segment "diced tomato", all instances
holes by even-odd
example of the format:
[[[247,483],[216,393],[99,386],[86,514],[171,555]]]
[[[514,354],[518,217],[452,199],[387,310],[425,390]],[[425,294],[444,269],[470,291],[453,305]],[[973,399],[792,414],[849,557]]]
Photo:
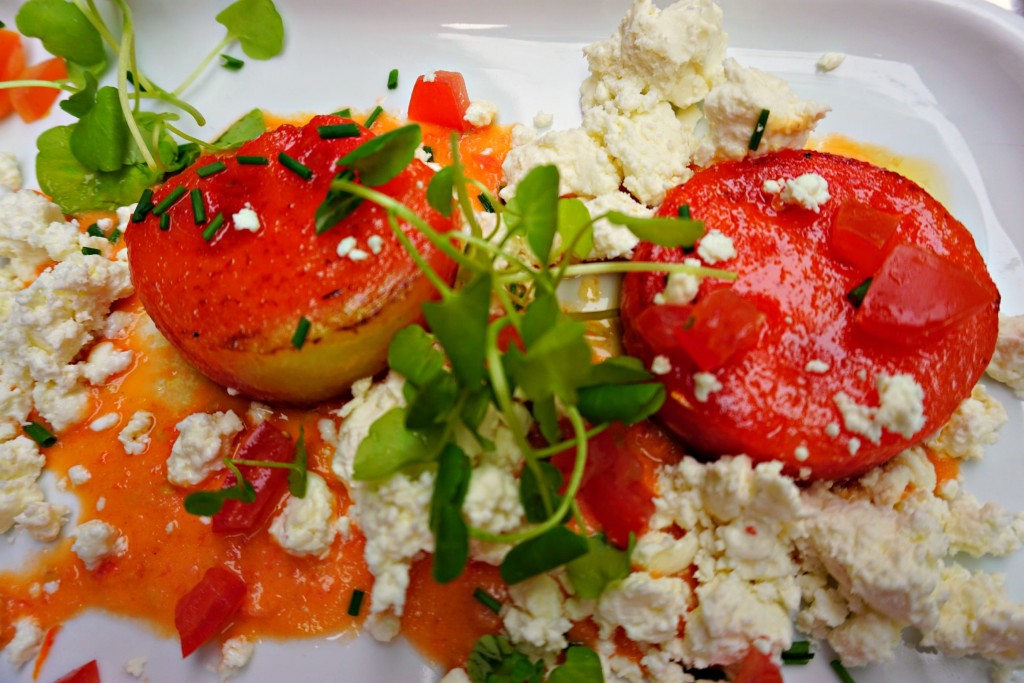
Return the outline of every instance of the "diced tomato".
[[[755,647],[751,647],[741,663],[732,683],[783,683],[783,678],[780,669],[770,658]]]
[[[56,88],[40,87],[11,88],[10,93],[11,104],[20,117],[27,123],[38,120],[47,115],[61,91]],[[40,80],[55,81],[67,78],[67,71],[65,61],[59,57],[55,57],[23,69],[17,79],[24,80]]]
[[[693,311],[693,306],[683,305],[662,304],[648,307],[637,317],[636,326],[638,332],[655,351],[659,355],[668,355],[679,347],[674,330],[681,329],[692,319]]]
[[[867,333],[882,340],[903,346],[920,346],[922,340],[938,334],[992,304],[993,294],[981,286],[972,275],[948,259],[916,246],[900,244],[894,248],[871,283],[855,318],[856,324]]]
[[[844,201],[834,218],[831,234],[831,246],[839,258],[853,266],[866,275],[874,273],[884,260],[897,229],[901,218],[900,214],[882,211],[856,199],[851,198]]]
[[[91,661],[56,680],[55,683],[101,683],[97,662],[95,659]]]
[[[765,317],[752,303],[729,288],[719,288],[700,298],[693,307],[690,320],[674,330],[675,339],[687,352],[697,366],[704,371],[714,370],[721,367],[739,352],[755,344]]]
[[[24,68],[25,60],[21,36],[15,32],[5,29],[0,29],[0,81],[9,81],[17,78]],[[10,89],[0,89],[0,118],[7,117],[13,110],[10,98]]]
[[[429,74],[419,76],[412,91],[408,111],[408,116],[410,120],[436,124],[448,128],[460,131],[468,130],[471,126],[464,118],[470,102],[464,79],[460,72],[436,71]]]
[[[253,485],[257,498],[251,503],[245,503],[239,500],[226,500],[220,512],[212,517],[212,530],[216,533],[251,533],[260,529],[280,499],[287,486],[288,471],[283,468],[274,468],[240,465],[239,469],[245,479]],[[289,437],[268,421],[260,424],[245,439],[236,455],[237,460],[259,460],[285,463],[292,462],[295,446]],[[236,482],[233,472],[225,483],[225,487],[233,487]]]
[[[188,656],[198,648],[227,627],[243,604],[247,590],[245,582],[236,574],[221,567],[211,567],[204,575],[201,581],[178,600],[175,611],[175,626],[179,633],[183,658]]]

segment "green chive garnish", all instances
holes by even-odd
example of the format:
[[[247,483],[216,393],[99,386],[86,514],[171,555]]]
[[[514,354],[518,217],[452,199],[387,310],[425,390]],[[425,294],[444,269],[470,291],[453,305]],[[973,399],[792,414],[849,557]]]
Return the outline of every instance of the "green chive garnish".
[[[398,76],[399,74],[398,69],[392,69],[389,73],[387,84],[387,88],[390,90],[396,89],[398,85]]]
[[[427,161],[432,162],[434,161],[434,157],[432,147],[424,145],[423,150],[427,157]]]
[[[349,616],[355,617],[359,616],[363,600],[365,596],[365,592],[354,588],[350,601],[347,612]]]
[[[199,188],[193,188],[190,193],[190,197],[194,218],[195,225],[200,225],[206,221],[206,213],[204,200],[202,192]]]
[[[146,215],[151,209],[153,207],[152,200],[153,191],[149,187],[143,191],[130,220],[134,223],[138,223],[144,220]]]
[[[169,213],[165,213],[160,216],[159,228],[161,231],[165,231],[169,230],[171,221]]]
[[[171,208],[186,192],[186,188],[183,186],[177,186],[162,200],[152,209],[152,213],[159,216]]]
[[[84,255],[98,255],[102,253],[100,249],[89,247],[82,247],[81,252]]]
[[[222,171],[226,169],[226,166],[224,162],[219,160],[197,169],[196,173],[200,177],[204,178]]]
[[[323,139],[330,139],[354,137],[358,137],[361,133],[359,126],[354,123],[340,123],[342,124],[322,125],[317,127],[318,134]]]
[[[203,239],[207,242],[211,241],[212,239],[222,226],[224,224],[225,220],[223,213],[218,213],[211,221],[202,234]]]
[[[246,165],[267,165],[269,162],[268,158],[264,156],[252,155],[240,155],[235,158],[239,164]]]
[[[351,108],[344,108],[344,109],[334,112],[333,115],[345,118],[351,118]]]
[[[861,283],[847,293],[846,297],[855,308],[859,308],[862,304],[864,299],[874,278],[868,277]]]
[[[245,62],[244,61],[226,54],[221,54],[220,57],[223,60],[221,66],[226,69],[234,71],[240,70],[244,66]]]
[[[113,244],[117,242],[120,238],[122,234],[120,230],[115,227],[107,237],[108,241]]]
[[[57,437],[42,425],[37,422],[33,421],[28,424],[23,426],[24,433],[42,447],[49,447],[53,445],[57,442]]]
[[[371,113],[364,124],[365,128],[370,128],[376,120],[383,112],[382,107],[378,105]]]
[[[94,237],[98,237],[105,238],[106,236],[103,232],[99,227],[97,223],[92,223],[87,229],[87,234]]]
[[[278,161],[284,166],[305,180],[311,179],[313,175],[312,170],[294,158],[283,152],[278,153]]]
[[[482,192],[477,196],[478,200],[486,211],[489,213],[495,213],[495,209],[488,196],[487,193]]]
[[[782,652],[781,657],[784,664],[793,665],[807,665],[814,656],[810,649],[810,645],[809,641],[795,641],[790,648]]]
[[[688,204],[683,204],[678,207],[677,214],[679,218],[687,219],[691,219],[691,215],[690,208]]]
[[[761,111],[748,145],[748,149],[755,152],[759,146],[766,128],[767,121],[769,116],[769,109],[762,109]]]
[[[304,316],[300,317],[291,341],[292,345],[297,349],[301,349],[305,342],[311,325],[310,321]]]
[[[844,667],[839,659],[835,659],[830,662],[830,665],[836,675],[842,683],[855,683],[854,679]]]
[[[485,590],[477,586],[473,593],[474,598],[490,610],[496,614],[500,613],[502,604],[498,600]]]

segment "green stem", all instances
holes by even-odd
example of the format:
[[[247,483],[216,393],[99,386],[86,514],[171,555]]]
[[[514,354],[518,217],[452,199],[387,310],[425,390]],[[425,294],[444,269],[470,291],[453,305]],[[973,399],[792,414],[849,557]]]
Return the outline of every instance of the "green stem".
[[[434,270],[426,261],[412,242],[401,228],[394,213],[389,211],[387,215],[389,224],[393,232],[414,262],[445,300],[452,295],[452,290],[448,285]]]
[[[76,93],[80,90],[69,82],[63,81],[33,80],[29,79],[27,80],[5,81],[0,83],[0,89],[6,89],[26,87],[40,87],[64,90],[71,93]]]
[[[703,277],[710,277],[732,281],[738,277],[736,272],[677,263],[635,262],[603,262],[571,265],[565,269],[565,277],[572,277],[618,273],[643,272],[686,273]],[[512,283],[529,281],[529,277],[517,273],[499,276],[500,281],[507,284]]]
[[[286,463],[271,461],[239,459],[234,459],[230,461],[236,465],[242,465],[256,467],[261,467],[281,469],[297,469],[293,463]]]
[[[604,309],[596,311],[567,311],[565,314],[574,320],[584,322],[589,321],[613,319],[619,315],[620,308],[612,308],[610,309]]]
[[[549,457],[576,445],[576,438],[551,445],[542,449],[537,449],[533,451],[534,456],[541,459]],[[586,431],[585,436],[588,441],[610,427],[610,423],[605,423]]]
[[[93,0],[88,0],[87,5],[80,0],[75,0],[74,3],[82,12],[90,23],[95,27],[103,39],[117,56],[119,50],[119,44],[106,25]]]
[[[219,44],[208,54],[194,71],[176,88],[171,92],[175,96],[180,96],[210,64],[223,50],[235,40],[235,37],[229,32]]]
[[[127,78],[128,60],[133,39],[133,33],[130,15],[122,0],[117,3],[122,6],[123,20],[121,47],[119,54],[117,74],[119,99],[123,115],[132,137],[139,148],[141,154],[148,167],[155,172],[162,170],[143,137],[133,115],[132,108],[128,100]]]

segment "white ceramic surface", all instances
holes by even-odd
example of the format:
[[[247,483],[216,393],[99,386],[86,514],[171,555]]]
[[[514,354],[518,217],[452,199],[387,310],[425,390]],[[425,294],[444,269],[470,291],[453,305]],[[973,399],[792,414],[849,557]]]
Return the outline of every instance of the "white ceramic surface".
[[[925,159],[942,171],[948,206],[975,234],[1004,296],[1004,312],[1024,313],[1024,275],[1019,254],[1024,241],[1024,19],[977,0],[721,0],[734,57],[787,78],[800,94],[830,103],[834,110],[820,129],[883,145],[898,153]],[[625,0],[529,0],[525,2],[442,0],[430,3],[278,0],[288,30],[285,55],[266,63],[249,62],[240,73],[214,69],[196,83],[187,98],[208,115],[207,138],[253,106],[280,113],[330,111],[345,106],[368,110],[379,102],[390,111],[402,112],[416,74],[437,68],[463,71],[472,97],[497,102],[503,122],[530,121],[540,109],[554,114],[556,128],[578,123],[577,86],[587,71],[579,48],[612,32],[628,4]],[[122,669],[129,658],[148,657],[145,678],[154,683],[216,680],[217,653],[208,648],[182,663],[175,642],[155,637],[147,626],[91,613],[73,621],[60,634],[39,680],[49,681],[89,659],[99,658],[104,682],[137,681]],[[439,677],[405,645],[381,646],[364,636],[356,640],[323,637],[284,643],[261,642],[251,664],[238,681],[365,681],[370,683],[432,681]],[[164,84],[177,83],[222,35],[213,17],[225,2],[139,0],[140,59],[151,77]],[[964,467],[969,488],[983,499],[1020,510],[1019,485],[1024,479],[1022,403],[1000,387],[994,388],[1011,415],[1000,442],[983,463]],[[858,683],[981,681],[987,665],[906,651],[892,664],[853,671]],[[0,123],[0,149],[20,154],[29,180],[35,135],[61,120],[60,111],[48,119],[28,127],[12,119]],[[808,668],[786,667],[787,683],[834,681],[823,651]],[[1015,599],[1024,601],[1024,554],[984,565],[1008,573]],[[18,566],[35,548],[30,540],[0,545],[0,567]],[[813,65],[824,50],[850,54],[839,70],[817,74]],[[0,681],[30,682],[31,665],[16,673],[2,660]],[[384,85],[390,68],[401,70],[400,88],[390,93]],[[18,3],[1,0],[0,18],[10,21]]]

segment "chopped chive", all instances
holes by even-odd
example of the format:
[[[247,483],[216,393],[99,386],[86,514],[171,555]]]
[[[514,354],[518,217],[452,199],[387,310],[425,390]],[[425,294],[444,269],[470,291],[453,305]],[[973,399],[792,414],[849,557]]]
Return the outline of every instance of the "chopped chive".
[[[399,74],[398,69],[392,69],[389,73],[387,84],[387,88],[390,90],[396,89],[398,85],[398,78]]]
[[[100,249],[89,247],[82,247],[80,252],[84,255],[98,255],[102,253]]]
[[[332,139],[341,138],[358,137],[361,133],[359,126],[354,123],[341,123],[343,124],[321,125],[316,128],[321,139]]]
[[[354,588],[350,601],[347,612],[349,616],[353,616],[354,617],[359,616],[363,600],[365,596],[365,592]]]
[[[284,152],[278,153],[278,161],[284,166],[305,180],[309,180],[313,175],[312,170],[294,158]]]
[[[165,213],[160,216],[159,228],[161,231],[165,231],[169,230],[171,221],[170,220],[170,213]]]
[[[202,167],[196,170],[196,172],[199,177],[204,178],[222,171],[226,169],[226,164],[222,161],[218,160]]]
[[[747,148],[752,151],[756,151],[760,145],[766,126],[769,115],[769,109],[762,109],[759,116]]]
[[[836,675],[842,683],[855,683],[854,679],[844,667],[839,659],[835,659],[830,662],[830,665]]]
[[[500,613],[501,607],[501,602],[499,601],[488,592],[478,586],[473,593],[474,598],[490,610],[496,614]]]
[[[333,113],[332,115],[347,118],[351,118],[352,113],[350,108],[344,108]]]
[[[87,234],[91,236],[96,237],[106,238],[106,236],[103,232],[99,227],[97,223],[92,223],[87,229]]]
[[[855,308],[859,308],[862,304],[864,299],[874,278],[868,277],[861,283],[847,293],[846,297]]]
[[[122,233],[119,229],[115,227],[107,237],[108,241],[113,244],[117,242],[121,238]]]
[[[186,188],[183,186],[177,186],[152,209],[152,213],[158,216],[170,209],[186,192]]]
[[[211,221],[202,234],[203,239],[207,242],[211,241],[212,239],[222,226],[224,224],[225,220],[223,213],[218,213]]]
[[[488,196],[486,192],[482,192],[476,197],[486,211],[489,213],[495,213],[495,209]]]
[[[193,211],[194,221],[196,225],[200,225],[206,221],[206,216],[205,205],[202,191],[198,188],[193,188],[190,193],[190,198]]]
[[[269,162],[268,158],[264,156],[254,155],[240,155],[235,158],[239,164],[246,165],[267,165]]]
[[[810,650],[810,645],[809,641],[795,641],[790,648],[782,652],[781,657],[784,664],[795,665],[806,665],[814,658],[814,654]]]
[[[57,437],[42,425],[37,422],[33,421],[28,424],[23,426],[24,433],[42,447],[48,447],[54,445],[57,441]]]
[[[687,204],[683,204],[678,207],[677,214],[678,218],[688,219],[692,219],[691,215],[690,206]]]
[[[383,112],[382,107],[378,105],[371,113],[364,124],[365,128],[370,128],[377,119]]]
[[[300,317],[291,341],[292,345],[297,349],[301,349],[305,342],[311,325],[310,321],[304,316]]]
[[[424,145],[423,150],[427,157],[427,162],[433,162],[434,158],[433,151],[431,146]]]
[[[5,28],[6,24],[1,20],[0,21],[0,29],[1,29]]]
[[[131,218],[132,223],[138,223],[143,221],[147,213],[151,210],[153,206],[152,202],[153,190],[147,187],[142,193]]]
[[[227,70],[236,71],[240,70],[245,65],[244,61],[226,54],[221,54],[220,57],[223,60],[221,66]]]

